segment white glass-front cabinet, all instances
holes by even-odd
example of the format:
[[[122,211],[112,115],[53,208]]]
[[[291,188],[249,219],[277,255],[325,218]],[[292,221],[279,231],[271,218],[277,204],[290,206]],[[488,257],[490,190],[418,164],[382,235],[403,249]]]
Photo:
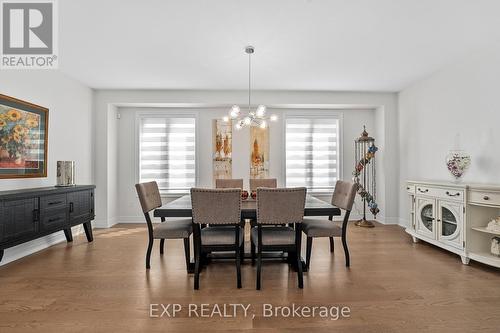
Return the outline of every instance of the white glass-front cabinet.
[[[413,238],[414,242],[421,240],[425,241],[448,250],[461,256],[464,263],[468,261],[465,254],[464,230],[465,220],[465,212],[464,214],[466,187],[458,185],[451,185],[447,187],[440,184],[409,182],[406,188],[410,197],[410,215],[410,221],[409,226],[406,230]]]
[[[476,184],[460,184],[418,181],[408,181],[406,185],[409,200],[408,201],[409,222],[406,229],[407,233],[412,236],[414,242],[424,241],[447,250],[460,256],[463,264],[468,264],[470,259],[489,265],[500,268],[500,257],[492,248],[492,242],[495,237],[500,237],[500,232],[486,227],[490,221],[500,216],[500,185]]]

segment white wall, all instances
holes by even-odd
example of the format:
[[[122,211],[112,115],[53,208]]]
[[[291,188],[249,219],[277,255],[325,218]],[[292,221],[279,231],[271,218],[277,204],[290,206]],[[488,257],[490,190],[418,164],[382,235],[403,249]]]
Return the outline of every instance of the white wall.
[[[142,107],[127,107],[117,109],[120,116],[118,123],[118,192],[118,213],[117,222],[144,222],[134,186],[137,180],[137,172],[136,119],[137,112],[172,112],[178,114],[184,112],[198,112],[198,149],[199,181],[198,186],[207,187],[213,186],[212,165],[212,120],[218,119],[227,114],[227,110],[218,108],[190,109],[146,108]],[[361,133],[363,124],[369,129],[374,129],[375,110],[352,109],[348,110],[296,110],[292,111],[307,114],[308,113],[334,114],[342,117],[342,149],[343,153],[342,166],[344,173],[344,178],[350,179],[354,161],[353,140]],[[270,123],[270,177],[277,178],[280,186],[284,186],[283,171],[283,123],[284,115],[287,110],[269,108],[268,113],[278,115],[279,121],[275,123]],[[233,178],[244,178],[244,187],[248,188],[250,153],[250,137],[248,127],[239,131],[233,130]],[[164,202],[173,198],[163,198]],[[330,199],[329,195],[326,199]]]
[[[93,178],[92,123],[92,90],[57,71],[46,70],[33,71],[5,70],[0,72],[0,93],[40,105],[49,108],[48,153],[48,176],[44,178],[5,180],[0,180],[0,190],[5,190],[46,186],[53,186],[56,182],[56,160],[76,160],[76,181],[80,184],[93,184]],[[20,257],[39,250],[64,239],[63,232],[55,234],[5,250],[4,258],[0,264],[5,264]]]
[[[450,149],[454,148],[457,134],[462,148],[472,155],[472,164],[469,171],[465,175],[463,181],[469,183],[473,182],[500,184],[500,161],[499,146],[500,108],[498,101],[500,82],[500,50],[489,50],[477,51],[469,56],[402,91],[399,95],[399,108],[400,184],[399,188],[401,224],[406,224],[408,208],[406,204],[407,200],[404,188],[404,182],[409,179],[450,181],[451,177],[446,169],[444,160]]]
[[[112,226],[118,216],[134,219],[133,211],[121,212],[121,208],[128,202],[134,207],[134,213],[137,207],[137,199],[132,197],[133,186],[120,185],[122,179],[130,176],[131,171],[127,170],[127,166],[120,163],[115,164],[108,160],[109,152],[115,144],[119,147],[118,156],[122,156],[124,144],[118,146],[119,141],[131,143],[126,134],[115,138],[114,133],[118,120],[109,114],[115,112],[115,107],[143,106],[147,104],[156,106],[179,103],[222,105],[220,115],[224,113],[231,104],[245,105],[247,97],[247,91],[190,91],[122,90],[100,90],[95,92],[95,148],[96,158],[95,162],[96,196],[96,225],[103,227]],[[315,92],[281,91],[254,91],[253,101],[269,106],[276,105],[292,105],[296,107],[303,105],[319,107],[326,105],[338,108],[376,109],[374,116],[370,113],[370,120],[375,127],[374,131],[380,138],[380,162],[378,172],[378,180],[379,200],[382,212],[377,219],[390,223],[398,222],[398,198],[397,191],[398,185],[397,150],[397,105],[396,94],[384,93]],[[240,158],[234,157],[234,177],[247,177],[248,153]],[[272,163],[281,148],[273,144],[271,148],[271,175],[281,178],[281,166]],[[202,183],[211,184],[211,159],[208,166],[200,166],[208,176],[202,176]],[[349,179],[353,162],[349,162],[350,154],[345,152],[346,164],[351,164],[344,172],[344,178]],[[358,128],[351,133],[344,133],[346,143],[359,133]],[[120,194],[123,186],[127,186],[128,193],[123,204]],[[280,134],[276,128],[271,130],[271,136]],[[242,136],[241,141],[246,146],[248,141]],[[358,119],[356,123],[360,126],[365,122]],[[113,196],[119,200],[113,204]],[[206,151],[208,157],[212,148]],[[233,144],[238,145],[237,137]],[[207,128],[211,130],[211,124]]]

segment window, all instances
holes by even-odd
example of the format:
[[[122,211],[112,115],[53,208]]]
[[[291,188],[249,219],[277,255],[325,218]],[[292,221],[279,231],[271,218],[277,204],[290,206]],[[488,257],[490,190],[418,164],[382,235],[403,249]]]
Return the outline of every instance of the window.
[[[139,115],[139,182],[157,181],[161,193],[184,193],[188,192],[190,188],[196,186],[196,119],[194,116],[190,117],[180,116],[147,116]]]
[[[286,160],[285,164],[286,186],[291,187],[302,186],[307,187],[308,191],[315,192],[329,192],[333,191],[336,181],[340,178],[339,141],[339,117],[296,117],[292,116],[285,119],[285,150]]]

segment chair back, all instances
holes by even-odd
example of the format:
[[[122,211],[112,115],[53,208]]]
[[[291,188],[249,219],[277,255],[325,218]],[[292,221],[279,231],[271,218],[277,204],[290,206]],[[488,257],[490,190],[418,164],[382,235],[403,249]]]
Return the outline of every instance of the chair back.
[[[228,224],[232,225],[239,224],[241,220],[241,189],[213,189],[191,188],[192,213],[193,223],[202,224],[209,224],[213,225]]]
[[[275,178],[271,178],[267,179],[250,179],[249,182],[250,187],[250,191],[254,191],[258,188],[260,187],[267,188],[277,188],[277,179]]]
[[[243,189],[243,179],[216,179],[215,182],[216,188],[236,188]]]
[[[338,180],[336,183],[335,189],[333,194],[331,204],[339,208],[343,209],[347,211],[351,211],[354,202],[358,187],[355,183],[347,181]]]
[[[277,224],[300,223],[303,221],[306,195],[306,187],[300,187],[298,188],[257,188],[257,224]]]
[[[154,209],[162,206],[162,202],[160,194],[157,183],[154,180],[153,182],[141,183],[135,185],[136,189],[142,209],[143,213],[145,214],[149,212]]]

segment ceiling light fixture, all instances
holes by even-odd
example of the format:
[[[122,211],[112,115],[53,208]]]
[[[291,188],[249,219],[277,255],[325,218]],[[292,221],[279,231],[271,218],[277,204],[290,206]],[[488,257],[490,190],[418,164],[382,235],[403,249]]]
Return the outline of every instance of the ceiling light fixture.
[[[228,116],[223,117],[223,121],[227,122],[231,120],[235,120],[235,128],[240,129],[246,126],[257,126],[261,128],[266,128],[268,125],[268,120],[275,121],[279,118],[275,115],[272,115],[269,117],[266,116],[266,105],[259,105],[255,111],[251,111],[251,55],[255,52],[255,48],[252,46],[247,46],[245,49],[245,53],[248,54],[248,115],[242,115],[240,107],[237,105],[232,106]]]

